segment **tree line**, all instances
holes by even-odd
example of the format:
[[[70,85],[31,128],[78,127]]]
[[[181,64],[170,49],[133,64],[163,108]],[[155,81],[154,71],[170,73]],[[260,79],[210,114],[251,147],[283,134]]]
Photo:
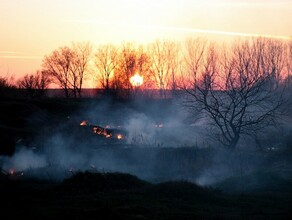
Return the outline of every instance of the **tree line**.
[[[137,89],[130,82],[130,77],[137,73],[143,77],[144,82],[139,88],[140,92],[149,89],[154,89],[159,90],[160,97],[164,97],[166,90],[179,90],[198,86],[198,80],[208,77],[214,78],[216,73],[216,80],[221,82],[216,82],[218,89],[226,89],[222,85],[228,83],[222,81],[227,80],[224,76],[228,70],[232,69],[236,62],[245,62],[246,57],[241,56],[247,56],[255,62],[265,56],[265,63],[258,64],[270,72],[273,68],[273,73],[276,80],[290,77],[292,69],[292,43],[283,41],[263,38],[258,38],[235,42],[230,45],[220,45],[201,38],[190,38],[183,42],[178,42],[166,40],[157,40],[147,45],[139,45],[129,42],[125,42],[118,46],[113,44],[101,45],[94,49],[92,45],[88,42],[78,43],[72,43],[72,45],[58,48],[43,58],[41,69],[33,73],[27,74],[18,80],[15,86],[26,90],[28,94],[32,97],[42,96],[49,85],[54,84],[63,90],[66,97],[81,97],[83,88],[86,80],[93,80],[97,88],[103,89],[105,93],[112,93],[123,96],[128,97]],[[256,67],[245,63],[248,72],[257,73]],[[231,80],[236,76],[229,73],[229,86],[231,86]],[[206,72],[214,71],[215,74],[207,76]],[[258,57],[250,52],[261,54],[262,57]],[[246,51],[248,47],[254,47],[249,49],[253,51]]]

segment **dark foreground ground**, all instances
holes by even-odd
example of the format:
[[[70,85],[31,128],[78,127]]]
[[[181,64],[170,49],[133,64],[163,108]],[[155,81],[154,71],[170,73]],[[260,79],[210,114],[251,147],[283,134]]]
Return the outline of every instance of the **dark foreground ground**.
[[[22,177],[13,177],[2,176],[0,182],[1,204],[0,213],[1,219],[19,219],[23,218],[30,219],[292,219],[292,186],[287,190],[281,191],[280,189],[263,191],[228,194],[213,188],[204,188],[188,182],[182,181],[164,182],[155,184],[143,181],[132,175],[119,173],[100,173],[80,172],[65,180],[58,183],[33,180]],[[233,185],[237,180],[233,179]]]

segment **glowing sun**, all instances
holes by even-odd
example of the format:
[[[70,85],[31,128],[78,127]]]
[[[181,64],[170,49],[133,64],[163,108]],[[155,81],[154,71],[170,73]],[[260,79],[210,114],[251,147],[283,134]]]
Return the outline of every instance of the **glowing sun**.
[[[137,87],[142,85],[143,83],[143,77],[141,76],[137,73],[131,77],[130,80],[131,85]]]

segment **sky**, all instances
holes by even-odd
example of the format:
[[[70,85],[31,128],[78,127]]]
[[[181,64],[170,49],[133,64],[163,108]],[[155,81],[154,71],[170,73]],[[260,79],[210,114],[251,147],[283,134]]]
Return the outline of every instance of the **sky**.
[[[72,42],[81,42],[88,41],[95,46],[109,43],[118,44],[128,40],[138,43],[148,43],[157,39],[183,40],[188,37],[204,36],[213,40],[231,39],[236,37],[265,36],[287,40],[292,34],[292,0],[167,0],[45,0],[0,0],[0,76],[11,76],[20,77],[28,73],[34,73],[41,68],[42,61],[45,55],[49,55],[52,51],[62,46],[70,46]]]

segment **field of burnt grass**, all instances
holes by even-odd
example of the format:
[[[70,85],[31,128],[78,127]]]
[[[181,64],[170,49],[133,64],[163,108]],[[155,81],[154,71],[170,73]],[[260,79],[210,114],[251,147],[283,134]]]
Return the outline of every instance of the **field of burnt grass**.
[[[174,126],[169,134],[164,133],[162,119],[173,121],[174,116],[178,115],[170,100],[152,100],[133,102],[124,100],[70,99],[50,99],[30,100],[14,98],[12,99],[0,99],[0,219],[174,219],[292,219],[292,164],[291,137],[286,140],[284,149],[271,148],[267,151],[240,151],[230,152],[214,147],[193,145],[189,146],[182,146],[180,141],[189,138],[184,132],[187,128]],[[119,124],[127,120],[132,125],[139,122],[140,127],[145,128],[145,136],[132,144],[113,138],[114,133],[109,133],[97,125],[108,123]],[[146,142],[146,137],[154,134],[155,139],[161,134],[177,146],[172,147],[154,142]],[[151,117],[157,124],[152,128],[143,115],[151,112]],[[78,125],[82,120],[98,124],[82,126]],[[140,142],[145,141],[145,146]],[[151,132],[147,134],[149,127]]]
[[[1,206],[0,210],[1,219],[19,219],[25,217],[29,219],[291,219],[292,215],[292,192],[290,184],[290,191],[268,191],[237,193],[225,193],[215,188],[202,187],[186,181],[177,181],[163,182],[154,184],[146,181],[141,180],[132,175],[120,173],[103,173],[79,172],[69,178],[61,182],[52,182],[35,180],[33,179],[9,178],[2,176],[0,181],[1,201]]]

